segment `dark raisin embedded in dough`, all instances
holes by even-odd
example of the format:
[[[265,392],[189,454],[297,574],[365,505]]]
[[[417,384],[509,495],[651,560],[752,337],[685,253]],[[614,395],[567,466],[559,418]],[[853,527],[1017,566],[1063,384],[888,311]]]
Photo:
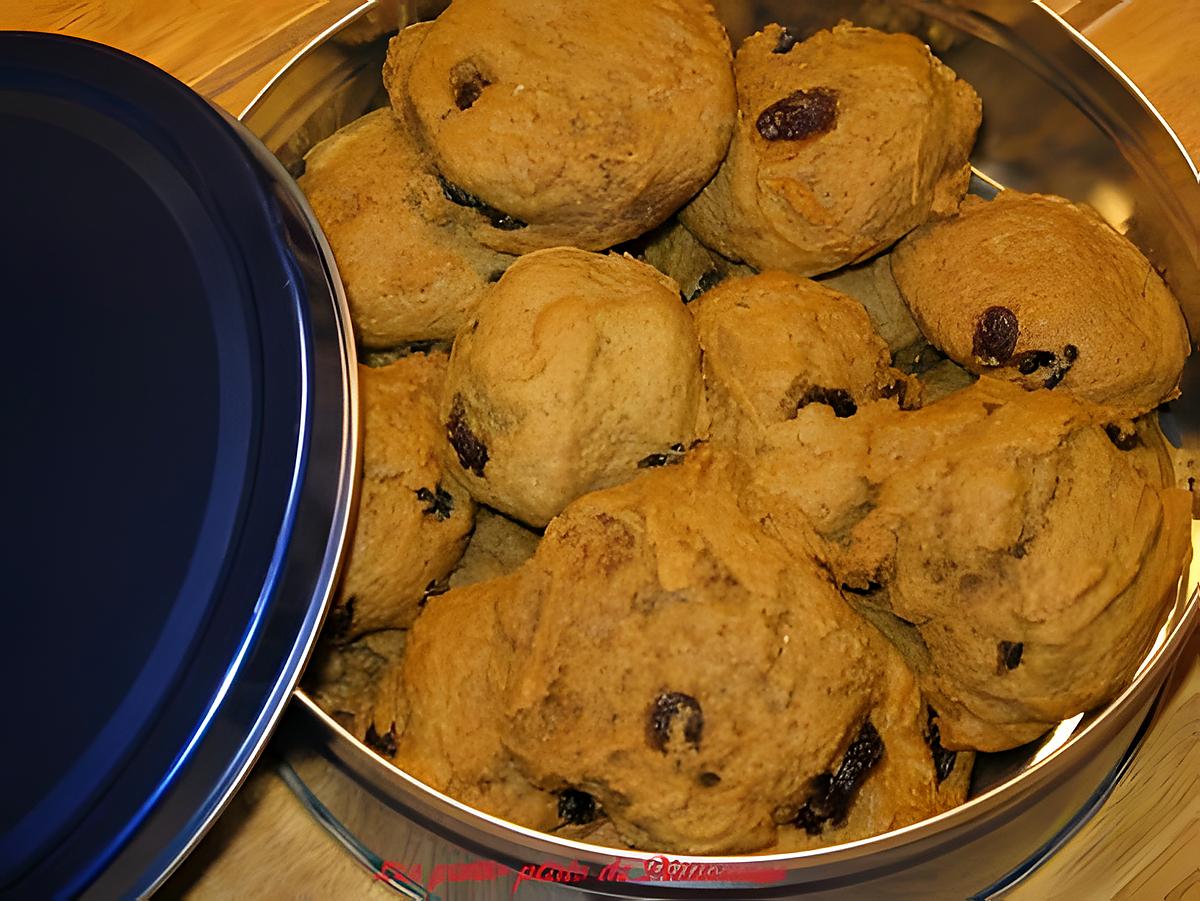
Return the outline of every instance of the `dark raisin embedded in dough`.
[[[819,87],[806,90],[798,90],[764,109],[755,122],[759,134],[768,141],[795,141],[819,136],[829,132],[836,126],[838,92],[832,88]]]
[[[677,692],[664,692],[657,697],[649,710],[647,725],[647,741],[651,747],[665,753],[674,733],[681,733],[684,741],[698,749],[700,744],[704,722],[702,711],[699,702],[689,695]]]
[[[808,389],[797,404],[797,411],[811,404],[816,403],[831,406],[836,418],[847,418],[857,413],[857,406],[851,395],[847,390],[838,388],[827,388],[819,386],[813,386]]]
[[[772,52],[776,54],[788,54],[799,41],[798,37],[791,33],[789,29],[783,28],[777,43]]]
[[[350,630],[354,617],[354,608],[356,601],[356,597],[352,596],[342,604],[333,606],[328,615],[325,626],[325,632],[332,639],[336,640],[344,637]]]
[[[669,451],[651,454],[640,460],[636,464],[638,469],[654,468],[669,465],[676,465],[684,461],[686,450],[682,444],[677,443],[670,446]]]
[[[704,787],[713,787],[721,782],[721,777],[715,772],[706,771],[701,773],[698,778],[699,783]]]
[[[395,756],[397,749],[397,737],[395,731],[396,725],[393,721],[388,730],[380,735],[373,721],[365,732],[364,741],[370,749],[384,756],[391,758]]]
[[[521,229],[527,227],[527,223],[498,210],[464,189],[450,182],[439,174],[438,180],[446,199],[457,205],[476,210],[487,217],[491,226],[499,230],[508,231]]]
[[[1010,671],[1015,669],[1021,662],[1023,651],[1023,642],[1017,642],[1001,641],[998,646],[998,672]]]
[[[1128,451],[1133,449],[1141,444],[1141,440],[1136,432],[1131,432],[1127,433],[1123,432],[1120,426],[1114,423],[1110,423],[1104,427],[1105,433],[1114,446],[1123,451]]]
[[[456,454],[461,466],[479,477],[483,477],[485,467],[489,459],[489,453],[486,446],[471,429],[466,421],[464,400],[461,395],[455,395],[446,425],[447,437]]]
[[[1054,367],[1057,361],[1057,356],[1053,352],[1037,350],[1031,350],[1018,355],[1014,358],[1018,371],[1024,375],[1031,375],[1040,368]]]
[[[793,822],[811,835],[820,834],[826,821],[837,827],[844,823],[858,789],[883,756],[885,744],[869,719],[864,724],[858,735],[847,750],[835,774],[823,773],[814,779],[813,791]]]
[[[984,310],[977,321],[973,335],[972,350],[974,356],[984,365],[993,366],[1003,365],[1011,358],[1019,336],[1019,324],[1016,315],[1004,306],[992,306]]]
[[[491,85],[490,81],[482,74],[474,63],[468,60],[456,64],[450,73],[450,84],[454,94],[455,104],[460,111],[464,111],[472,107],[479,98],[485,88]]]
[[[424,515],[432,515],[439,521],[445,521],[453,515],[453,496],[438,483],[433,491],[423,487],[416,490],[416,495],[419,501],[428,505],[421,510]]]
[[[957,752],[945,750],[940,743],[940,730],[936,721],[937,715],[932,707],[927,707],[928,716],[927,725],[927,742],[930,749],[937,779],[939,786],[952,772],[955,765]]]
[[[581,825],[589,823],[595,819],[597,811],[597,805],[592,795],[576,789],[568,788],[559,793],[558,802],[558,817],[564,823],[572,825]]]
[[[1056,363],[1054,370],[1044,383],[1044,387],[1048,389],[1052,389],[1060,383],[1070,369],[1077,358],[1078,354],[1078,349],[1073,345],[1068,344],[1064,348],[1061,360]]]

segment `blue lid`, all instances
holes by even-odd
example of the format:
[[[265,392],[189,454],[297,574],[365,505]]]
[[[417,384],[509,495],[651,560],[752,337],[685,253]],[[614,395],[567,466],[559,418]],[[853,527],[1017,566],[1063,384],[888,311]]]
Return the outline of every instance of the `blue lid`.
[[[4,303],[4,509],[9,523],[5,566],[6,616],[0,678],[6,696],[0,774],[0,893],[2,897],[131,896],[149,890],[200,835],[252,764],[295,684],[324,611],[345,528],[355,446],[352,351],[346,340],[344,306],[320,236],[296,188],[261,145],[181,83],[146,63],[101,45],[45,34],[0,32],[0,294]]]

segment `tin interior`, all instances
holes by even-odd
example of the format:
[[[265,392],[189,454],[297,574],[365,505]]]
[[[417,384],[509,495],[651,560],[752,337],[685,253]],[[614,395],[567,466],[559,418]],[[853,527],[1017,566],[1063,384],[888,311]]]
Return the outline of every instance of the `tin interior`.
[[[1020,0],[921,0],[895,4],[873,0],[760,0],[715,0],[734,44],[769,22],[780,22],[802,36],[846,18],[891,30],[910,30],[934,44],[939,56],[975,87],[984,101],[984,125],[972,158],[976,171],[971,190],[990,197],[997,185],[1064,196],[1088,203],[1139,246],[1163,274],[1179,298],[1194,339],[1200,332],[1200,193],[1195,168],[1171,131],[1129,81],[1071,28],[1039,4]],[[242,118],[295,177],[302,173],[304,152],[343,125],[388,102],[379,77],[393,11],[371,1],[356,10],[292,62],[243,113]],[[1132,686],[1107,707],[1072,718],[1038,741],[1000,754],[978,754],[968,808],[1035,784],[1035,771],[1063,764],[1075,744],[1082,755],[1087,737],[1116,734],[1116,725],[1143,711],[1197,618],[1197,570],[1182,574],[1177,597]],[[1200,362],[1194,353],[1185,372],[1182,397],[1161,412],[1163,428],[1173,444],[1187,451],[1200,448]],[[400,773],[325,716],[322,727],[339,732],[337,740],[429,794],[441,797]],[[410,0],[399,5],[400,24],[434,17],[445,3]],[[824,854],[849,845],[789,856]],[[930,820],[890,835],[932,825]],[[854,844],[867,847],[887,836]]]

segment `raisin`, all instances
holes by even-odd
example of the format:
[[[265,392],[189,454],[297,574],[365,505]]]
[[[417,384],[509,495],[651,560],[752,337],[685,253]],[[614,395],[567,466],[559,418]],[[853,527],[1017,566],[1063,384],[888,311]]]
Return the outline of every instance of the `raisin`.
[[[1114,446],[1123,451],[1128,451],[1133,449],[1141,444],[1140,438],[1136,432],[1124,433],[1118,424],[1111,423],[1104,426],[1104,429],[1107,436]]]
[[[973,336],[972,350],[975,357],[985,365],[992,366],[1003,365],[1011,358],[1019,336],[1019,324],[1016,315],[1004,306],[992,306],[983,311],[976,324]]]
[[[698,778],[699,783],[704,787],[713,787],[721,782],[721,777],[715,772],[706,771],[701,773]]]
[[[1064,348],[1062,358],[1062,362],[1057,364],[1056,368],[1048,378],[1044,381],[1044,387],[1051,390],[1059,384],[1070,369],[1078,356],[1078,349],[1073,345],[1068,344]]]
[[[418,602],[418,608],[423,609],[426,605],[429,599],[445,594],[449,591],[449,582],[447,578],[442,580],[431,580],[427,585],[421,597]]]
[[[940,730],[936,722],[937,714],[932,707],[927,707],[928,714],[927,727],[927,742],[930,749],[935,769],[936,777],[939,786],[952,772],[955,765],[957,752],[944,750],[940,743]]]
[[[1056,364],[1057,357],[1053,352],[1036,350],[1030,350],[1022,353],[1015,358],[1016,365],[1019,372],[1024,375],[1029,375],[1035,372],[1040,368],[1051,367]]]
[[[363,741],[374,751],[389,758],[395,757],[397,749],[397,737],[395,733],[395,722],[392,723],[387,732],[381,734],[377,732],[374,721],[367,728]]]
[[[676,465],[684,461],[685,449],[682,444],[677,443],[670,446],[668,452],[653,453],[638,461],[636,465],[638,469],[656,468],[666,465]]]
[[[814,779],[814,790],[793,821],[811,835],[820,834],[825,823],[829,822],[834,826],[843,825],[848,815],[849,807],[862,783],[879,762],[884,752],[884,744],[878,732],[868,719],[847,750],[835,774],[823,773]]]
[[[721,274],[715,269],[708,269],[699,279],[695,290],[685,298],[685,303],[690,302],[694,300],[714,287],[722,281]]]
[[[446,199],[457,205],[476,210],[487,217],[491,226],[499,230],[507,231],[521,229],[527,227],[527,223],[498,210],[464,189],[450,182],[439,174],[438,180]]]
[[[788,54],[799,41],[798,37],[793,34],[785,26],[781,31],[778,41],[772,52],[776,54]]]
[[[813,403],[823,404],[832,407],[836,418],[847,418],[857,413],[857,406],[850,393],[844,389],[813,386],[808,389],[797,404],[797,411]]]
[[[479,477],[483,477],[485,467],[489,459],[489,453],[485,444],[475,435],[466,422],[464,401],[461,395],[455,395],[446,425],[447,437],[456,454],[461,466]]]
[[[689,695],[677,692],[664,692],[657,697],[649,710],[647,726],[647,742],[653,748],[666,754],[667,746],[672,736],[672,728],[677,718],[682,717],[682,738],[698,750],[700,743],[704,722],[701,707],[697,700]]]
[[[1001,641],[998,646],[998,656],[997,671],[1002,674],[1006,670],[1010,671],[1015,669],[1021,662],[1023,651],[1023,642],[1017,642]]]
[[[444,521],[450,518],[453,512],[453,498],[451,494],[443,489],[440,483],[435,486],[435,492],[423,487],[416,490],[417,499],[428,505],[422,509],[422,514],[433,515],[439,521]]]
[[[481,73],[472,61],[464,61],[457,64],[451,72],[450,83],[454,94],[455,104],[460,111],[464,111],[472,107],[479,98],[485,88],[491,85],[490,81]]]
[[[830,88],[819,87],[808,90],[798,90],[764,109],[755,122],[759,134],[768,141],[794,141],[820,136],[832,130],[836,124],[838,92]]]
[[[558,799],[558,815],[560,820],[566,824],[579,825],[591,822],[595,819],[597,811],[597,805],[592,795],[576,789],[568,788],[560,793]]]
[[[325,626],[325,630],[329,637],[336,640],[345,636],[349,631],[353,621],[356,598],[352,596],[342,604],[334,606],[329,612]]]

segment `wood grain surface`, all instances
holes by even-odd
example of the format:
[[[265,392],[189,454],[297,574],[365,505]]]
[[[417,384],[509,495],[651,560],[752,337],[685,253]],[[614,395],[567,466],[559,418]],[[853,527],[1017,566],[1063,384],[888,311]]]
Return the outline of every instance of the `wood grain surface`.
[[[1151,728],[1130,769],[1097,815],[1042,868],[1007,895],[1014,899],[1160,899],[1200,901],[1200,633],[1186,649]],[[61,32],[104,42],[151,60],[236,114],[297,49],[359,4],[353,0],[0,0],[0,30],[17,28]],[[206,839],[161,892],[162,897],[287,899],[380,898],[397,897],[363,871],[301,808],[265,759]],[[1200,154],[1200,0],[1045,0],[1047,4],[1080,28],[1140,85],[1197,158]]]

